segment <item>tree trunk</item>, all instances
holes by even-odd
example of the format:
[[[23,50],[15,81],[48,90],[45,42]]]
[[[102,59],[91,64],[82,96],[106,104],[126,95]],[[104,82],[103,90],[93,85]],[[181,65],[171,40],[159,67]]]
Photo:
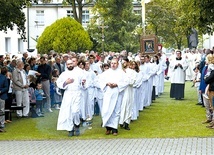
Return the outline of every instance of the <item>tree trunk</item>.
[[[178,37],[177,44],[177,48],[180,49],[181,49],[181,45],[182,39],[181,36],[179,39]]]
[[[79,17],[78,21],[82,26],[82,11],[83,7],[82,0],[77,0],[78,4]]]
[[[72,9],[73,13],[74,19],[79,22],[77,14],[76,7],[75,0],[71,0]]]

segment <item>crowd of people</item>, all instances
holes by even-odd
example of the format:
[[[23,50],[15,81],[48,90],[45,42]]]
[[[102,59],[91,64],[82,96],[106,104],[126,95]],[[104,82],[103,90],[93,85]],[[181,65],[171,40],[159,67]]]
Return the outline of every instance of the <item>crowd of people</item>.
[[[185,97],[184,96],[185,81],[192,81],[193,83],[192,87],[195,87],[197,91],[197,101],[196,105],[199,105],[206,108],[206,120],[202,122],[204,124],[209,123],[211,123],[205,127],[207,127],[213,129],[214,129],[213,107],[214,87],[214,46],[213,49],[205,49],[200,51],[194,49],[189,51],[189,50],[186,51],[182,53],[181,51],[172,52],[172,54],[169,59],[169,67],[168,76],[170,77],[171,85],[170,93],[170,97],[179,100],[180,100]]]
[[[141,111],[146,107],[150,106],[153,100],[163,93],[164,85],[164,72],[166,68],[166,63],[162,58],[160,53],[152,58],[151,56],[138,54],[139,61],[135,61],[132,56],[129,60],[126,52],[122,53],[119,55],[106,55],[101,54],[98,59],[95,53],[78,57],[79,56],[73,56],[66,61],[67,68],[59,77],[56,82],[57,86],[62,90],[64,90],[62,103],[60,109],[57,127],[57,130],[66,130],[69,132],[69,136],[80,135],[80,123],[88,120],[92,120],[95,115],[101,115],[102,121],[102,127],[106,127],[106,135],[112,134],[117,136],[118,132],[118,126],[127,130],[130,130],[129,125],[131,121],[137,120],[140,111]]]
[[[212,120],[212,91],[213,87],[209,79],[201,76],[211,77],[214,74],[212,65],[208,65],[208,63],[213,64],[210,59],[214,58],[211,50],[195,50],[178,51],[172,51],[171,56],[167,58],[165,54],[161,52],[153,55],[145,55],[141,53],[134,54],[123,51],[119,53],[110,52],[106,52],[99,54],[93,51],[87,51],[80,53],[69,52],[65,54],[53,53],[41,55],[38,54],[37,57],[29,57],[27,52],[20,58],[13,56],[0,56],[0,64],[1,68],[0,81],[0,108],[3,113],[5,109],[9,109],[14,101],[19,106],[24,106],[23,110],[16,110],[17,117],[29,117],[33,112],[30,107],[32,102],[36,104],[35,113],[36,117],[44,117],[44,112],[52,112],[53,108],[58,109],[59,113],[57,125],[57,130],[67,130],[69,136],[80,135],[80,125],[88,120],[92,120],[94,116],[100,115],[102,119],[102,127],[106,128],[106,135],[112,134],[116,136],[118,133],[118,126],[126,130],[130,130],[130,123],[138,119],[140,111],[147,107],[164,92],[164,78],[171,81],[170,97],[179,100],[184,98],[185,81],[193,81],[194,85],[198,91],[198,104],[202,105],[206,107],[207,117],[206,123],[211,122],[210,128],[214,128],[214,124]],[[0,128],[3,132],[6,123],[11,123],[7,112],[0,116]],[[209,66],[209,76],[205,74],[205,66]],[[206,87],[205,83],[210,83],[205,92]]]

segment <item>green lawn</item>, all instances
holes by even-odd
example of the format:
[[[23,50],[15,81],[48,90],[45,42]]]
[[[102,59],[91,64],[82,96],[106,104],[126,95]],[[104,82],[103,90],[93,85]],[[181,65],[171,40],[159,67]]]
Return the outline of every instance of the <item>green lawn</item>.
[[[170,83],[165,83],[165,93],[160,97],[149,107],[140,112],[140,116],[138,120],[131,123],[130,126],[131,130],[129,131],[119,128],[119,132],[118,136],[105,135],[105,128],[100,128],[101,120],[100,116],[95,116],[93,122],[92,129],[85,128],[81,127],[81,135],[77,137],[68,137],[67,131],[57,131],[56,128],[58,114],[58,110],[56,110],[52,113],[45,113],[45,118],[25,118],[19,119],[13,118],[13,122],[9,124],[6,124],[6,133],[0,133],[0,140],[48,140],[55,139],[53,140],[72,139],[92,139],[115,138],[167,138],[190,137],[210,137],[214,135],[214,130],[206,128],[207,125],[200,123],[206,119],[205,114],[205,109],[200,106],[196,105],[197,101],[196,90],[194,87],[191,87],[192,83],[187,81],[185,88],[185,99],[180,101],[175,100],[169,98]]]

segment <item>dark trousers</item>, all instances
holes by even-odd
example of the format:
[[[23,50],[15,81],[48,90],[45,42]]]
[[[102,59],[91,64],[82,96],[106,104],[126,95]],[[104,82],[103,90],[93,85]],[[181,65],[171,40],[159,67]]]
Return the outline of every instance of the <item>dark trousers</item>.
[[[8,93],[7,95],[8,97],[5,101],[5,109],[10,109],[12,105],[13,98],[13,94],[12,93]],[[9,120],[9,113],[5,113],[5,120]]]
[[[100,111],[99,107],[98,102],[95,101],[94,106],[94,115],[99,115]]]

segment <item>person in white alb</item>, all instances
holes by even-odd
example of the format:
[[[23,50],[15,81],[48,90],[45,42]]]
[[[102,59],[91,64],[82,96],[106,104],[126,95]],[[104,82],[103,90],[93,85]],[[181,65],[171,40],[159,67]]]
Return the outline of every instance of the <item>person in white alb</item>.
[[[84,79],[84,75],[82,69],[81,69],[77,66],[78,60],[75,56],[71,60],[67,60],[66,64],[68,70],[64,71],[59,77],[56,82],[58,87],[65,90],[61,106],[59,113],[57,126],[57,130],[65,130],[69,131],[69,136],[80,135],[80,128],[79,130],[80,122],[80,113],[81,93],[81,87],[84,87],[84,82],[85,84],[86,79]]]
[[[118,135],[118,129],[119,119],[120,115],[122,98],[123,94],[123,90],[125,89],[124,80],[125,75],[124,71],[118,68],[118,60],[117,58],[113,58],[111,61],[111,68],[102,73],[99,80],[100,80],[100,84],[101,90],[102,90],[104,95],[103,97],[103,101],[102,112],[101,111],[102,117],[102,127],[105,127],[106,129],[106,135],[108,135],[112,132],[113,135]]]

